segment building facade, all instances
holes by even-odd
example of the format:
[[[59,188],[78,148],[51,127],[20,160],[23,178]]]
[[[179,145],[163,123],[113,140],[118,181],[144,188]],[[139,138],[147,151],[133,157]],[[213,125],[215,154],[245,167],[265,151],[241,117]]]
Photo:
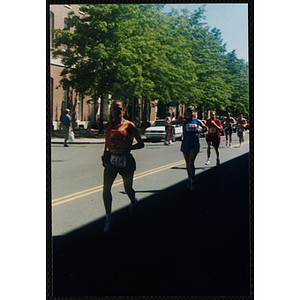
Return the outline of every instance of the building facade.
[[[83,98],[81,95],[71,88],[64,89],[60,84],[61,77],[60,74],[64,67],[59,58],[53,58],[51,54],[54,46],[53,44],[54,34],[51,30],[50,33],[50,103],[52,122],[52,127],[55,131],[59,129],[60,119],[66,108],[70,109],[74,128],[88,128],[91,118],[92,108],[88,101],[91,99]],[[80,10],[80,5],[75,5],[50,5],[50,28],[59,29],[67,29],[66,20],[70,11],[74,11],[76,15],[84,14]]]
[[[80,10],[80,5],[70,4],[65,5],[50,5],[50,80],[50,113],[52,121],[52,130],[59,130],[61,117],[64,113],[66,108],[70,109],[74,129],[81,129],[98,128],[99,124],[101,98],[93,100],[90,96],[84,97],[71,88],[64,89],[60,84],[61,77],[60,75],[64,67],[60,58],[53,58],[52,56],[54,34],[51,29],[68,29],[66,20],[70,11],[73,11],[77,16],[85,15]],[[176,116],[184,114],[184,108],[174,104],[168,105],[161,105],[156,101],[146,104],[140,99],[132,99],[131,103],[127,108],[127,118],[134,122],[139,127],[144,126],[148,126],[154,122],[157,118],[164,118],[168,112],[175,112]],[[106,95],[103,100],[103,118],[104,122],[109,121],[111,117],[110,108],[112,100],[110,95]]]

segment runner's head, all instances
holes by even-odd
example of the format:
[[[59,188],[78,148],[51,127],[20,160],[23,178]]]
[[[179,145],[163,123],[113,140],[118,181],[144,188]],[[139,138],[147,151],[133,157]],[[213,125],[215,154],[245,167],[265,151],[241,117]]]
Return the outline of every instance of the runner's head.
[[[211,111],[210,116],[211,120],[214,120],[215,118],[215,111]]]
[[[194,106],[189,106],[187,109],[187,116],[190,120],[191,119],[193,118],[195,114],[195,110]]]
[[[116,118],[120,118],[124,116],[126,109],[125,111],[125,107],[123,101],[119,100],[115,100],[112,105],[112,108],[113,116],[116,120]]]
[[[239,119],[243,119],[243,113],[240,113],[239,118]]]
[[[227,117],[230,118],[230,112],[227,112]]]

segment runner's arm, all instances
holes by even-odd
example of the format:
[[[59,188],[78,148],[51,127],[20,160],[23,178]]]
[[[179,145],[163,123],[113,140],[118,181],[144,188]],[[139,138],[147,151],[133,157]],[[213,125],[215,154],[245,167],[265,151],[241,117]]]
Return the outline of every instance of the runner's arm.
[[[211,122],[211,124],[215,126],[217,129],[221,131],[223,129],[222,124],[220,120],[219,119],[217,123],[214,121]]]
[[[131,131],[134,138],[136,139],[137,143],[133,145],[130,146],[131,151],[132,150],[135,150],[140,149],[144,147],[144,143],[138,131],[137,130],[136,126],[134,124],[130,126]]]
[[[108,122],[105,126],[105,140],[104,151],[102,157],[104,155],[105,151],[109,151],[107,143],[107,138],[106,131],[107,133],[109,123]]]
[[[174,120],[170,122],[171,125],[180,124],[182,124],[185,120],[186,119],[182,116],[181,116],[176,120]]]
[[[202,128],[207,128],[207,127],[201,120],[197,119],[197,120],[199,124]]]

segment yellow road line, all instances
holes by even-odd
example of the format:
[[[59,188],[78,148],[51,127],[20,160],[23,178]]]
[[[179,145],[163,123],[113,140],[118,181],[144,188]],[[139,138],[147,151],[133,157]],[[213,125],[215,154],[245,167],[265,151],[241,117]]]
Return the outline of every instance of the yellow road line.
[[[231,148],[237,147],[241,144],[238,143],[238,144],[231,145]],[[246,141],[242,143],[242,145],[250,143],[248,142],[250,141]],[[225,146],[224,148],[229,148],[229,146]]]
[[[96,187],[79,192],[52,200],[52,207],[56,206],[57,205],[72,201],[73,200],[95,193],[99,192],[103,190],[103,185]],[[178,165],[185,163],[185,162],[186,161],[182,160],[177,162],[168,164],[154,169],[142,172],[134,176],[134,180],[147,176],[151,175],[158,172],[166,170]],[[123,183],[122,179],[115,181],[112,187],[117,186]]]
[[[58,198],[52,200],[52,207],[61,204],[83,197],[99,192],[103,190],[103,185],[102,185],[72,194]],[[186,163],[184,162],[186,161],[183,160],[176,162],[165,165],[154,169],[142,172],[134,176],[134,180],[142,178],[156,173],[162,171],[166,170],[181,164]],[[112,187],[117,186],[123,183],[123,179],[120,179],[115,181]],[[235,144],[230,147],[235,147],[239,146],[239,144]],[[242,144],[247,144],[250,142],[248,141],[247,141]]]

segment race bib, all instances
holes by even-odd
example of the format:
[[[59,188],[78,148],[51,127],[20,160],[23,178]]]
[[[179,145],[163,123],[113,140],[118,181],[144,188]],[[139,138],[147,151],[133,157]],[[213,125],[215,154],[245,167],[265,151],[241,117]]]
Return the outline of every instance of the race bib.
[[[242,132],[243,130],[243,128],[239,128],[239,131]]]
[[[209,127],[209,133],[216,133],[216,127]]]
[[[111,155],[110,161],[112,165],[116,166],[117,167],[126,167],[126,156],[123,156]]]
[[[186,125],[186,131],[193,131],[193,132],[197,131],[197,125],[195,124],[190,124],[192,123]]]

